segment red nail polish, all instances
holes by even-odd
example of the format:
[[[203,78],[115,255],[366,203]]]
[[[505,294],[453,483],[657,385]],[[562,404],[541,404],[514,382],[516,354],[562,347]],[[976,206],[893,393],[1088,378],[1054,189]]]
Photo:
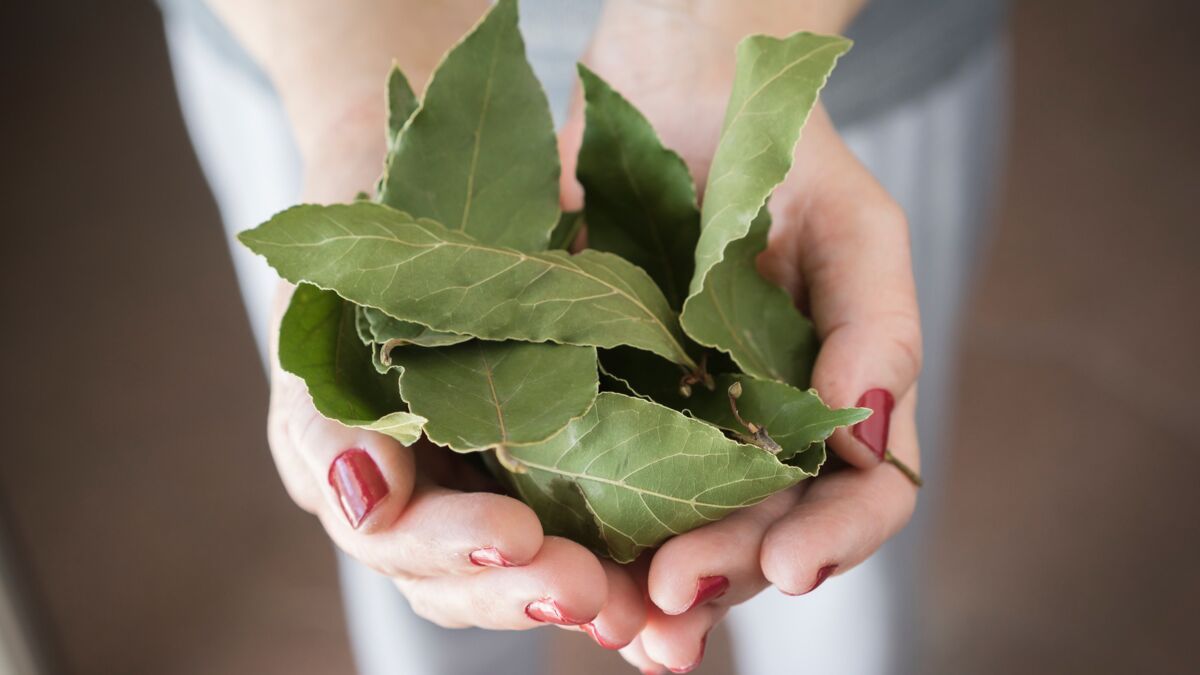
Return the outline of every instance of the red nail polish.
[[[815,590],[838,569],[838,564],[829,564],[820,568],[817,573],[813,584],[805,593],[805,594],[813,592]]]
[[[344,451],[335,459],[329,470],[328,481],[337,493],[342,510],[352,527],[357,529],[375,506],[388,495],[388,486],[377,466],[369,454],[364,450],[356,448]]]
[[[588,634],[597,644],[606,649],[613,650],[617,650],[625,646],[608,641],[599,634],[595,627],[594,622],[589,622],[581,625],[582,630]]]
[[[894,405],[894,398],[890,392],[881,388],[876,388],[865,392],[859,400],[857,406],[871,409],[873,413],[869,418],[855,425],[852,429],[853,436],[866,445],[882,462],[886,453],[890,424],[890,415]]]
[[[689,665],[682,668],[667,667],[672,673],[687,673],[696,669],[701,663],[703,659],[708,635],[705,634],[701,641],[698,655],[694,662]]]
[[[720,597],[728,590],[730,583],[726,576],[711,576],[701,577],[697,582],[695,595],[686,611],[691,609],[707,601]]]
[[[525,614],[531,619],[540,622],[561,625],[580,625],[586,622],[568,617],[561,609],[554,600],[546,598],[529,603],[525,608]]]
[[[515,565],[507,559],[494,547],[484,547],[471,552],[469,556],[471,563],[477,566],[496,567],[513,567]]]

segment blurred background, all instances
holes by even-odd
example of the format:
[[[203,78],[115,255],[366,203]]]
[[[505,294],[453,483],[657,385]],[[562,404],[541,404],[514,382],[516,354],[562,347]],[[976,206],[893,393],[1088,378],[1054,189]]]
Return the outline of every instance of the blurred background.
[[[351,673],[330,545],[315,521],[291,505],[272,467],[263,432],[267,392],[215,210],[185,134],[167,63],[160,16],[148,0],[6,3],[0,13],[2,180],[5,240],[0,252],[1,355],[0,404],[8,439],[0,444],[0,573],[5,580],[0,612],[0,636],[30,636],[46,673],[86,674]],[[1010,157],[997,226],[968,313],[945,507],[936,523],[934,564],[927,570],[926,663],[928,673],[1200,673],[1194,637],[1200,627],[1200,426],[1200,215],[1200,101],[1197,3],[1167,0],[1112,3],[1017,1],[1012,19],[1016,79]],[[557,647],[558,672],[612,672],[616,658],[565,632]],[[719,642],[701,672],[721,673],[728,658]]]

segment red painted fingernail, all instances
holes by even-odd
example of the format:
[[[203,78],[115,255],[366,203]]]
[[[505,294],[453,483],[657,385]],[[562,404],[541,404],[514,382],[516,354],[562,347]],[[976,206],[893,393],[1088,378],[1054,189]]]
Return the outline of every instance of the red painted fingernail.
[[[700,645],[699,653],[694,662],[689,665],[682,668],[667,667],[672,673],[687,673],[698,668],[703,659],[708,635],[706,634],[702,639]]]
[[[581,625],[582,630],[588,634],[597,644],[606,649],[613,650],[617,650],[623,647],[623,645],[619,645],[605,639],[598,632],[593,622],[589,622]]]
[[[587,622],[568,617],[561,609],[554,600],[546,598],[529,603],[525,608],[525,614],[531,619],[540,622],[561,625],[580,625]]]
[[[805,593],[805,594],[813,592],[815,590],[838,569],[838,564],[829,564],[820,568],[817,573],[813,584]]]
[[[484,547],[471,552],[469,556],[471,563],[477,566],[496,567],[511,567],[516,566],[507,559],[494,547]]]
[[[890,424],[890,415],[894,405],[894,398],[890,392],[881,388],[876,388],[865,392],[859,400],[857,406],[871,409],[873,413],[869,418],[855,425],[852,429],[853,436],[866,445],[882,462],[886,453]]]
[[[639,669],[643,675],[661,675],[662,671],[660,669],[648,667]]]
[[[728,590],[730,583],[726,576],[711,576],[701,577],[697,582],[695,595],[686,611],[691,609],[707,601],[720,597]]]
[[[388,495],[388,486],[377,466],[369,454],[364,450],[355,448],[342,452],[334,461],[329,470],[328,481],[337,493],[342,510],[352,527],[357,529],[375,506]]]

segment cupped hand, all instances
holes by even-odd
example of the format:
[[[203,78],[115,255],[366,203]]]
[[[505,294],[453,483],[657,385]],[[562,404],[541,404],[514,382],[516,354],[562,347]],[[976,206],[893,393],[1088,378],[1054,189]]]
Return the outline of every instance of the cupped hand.
[[[441,626],[522,630],[548,624],[583,628],[605,647],[618,648],[630,642],[642,627],[646,610],[643,592],[624,568],[598,558],[578,543],[545,535],[532,509],[515,499],[488,491],[488,479],[462,458],[446,450],[422,444],[409,448],[382,434],[344,426],[321,416],[315,409],[302,380],[279,369],[272,344],[273,373],[268,432],[271,449],[287,491],[299,506],[317,516],[332,540],[349,555],[392,579],[417,614]],[[290,294],[291,287],[281,286],[276,308],[276,326]]]
[[[906,221],[901,210],[843,142],[823,108],[818,105],[806,124],[791,173],[770,200],[773,222],[768,248],[759,258],[760,272],[790,292],[800,308],[812,318],[822,344],[811,383],[831,407],[861,406],[873,409],[873,416],[851,430],[841,429],[828,442],[843,465],[720,521],[669,540],[652,556],[646,581],[649,603],[645,628],[621,654],[644,672],[686,672],[701,663],[707,634],[731,606],[748,600],[771,584],[790,596],[809,593],[826,580],[860,564],[908,522],[916,503],[916,487],[897,467],[883,462],[888,456],[919,472],[919,449],[915,424],[916,379],[921,367],[921,336]],[[593,68],[646,115],[665,142],[686,160],[699,186],[703,185],[719,133],[730,82],[732,45],[699,46],[712,32],[673,28],[671,41],[657,55],[638,29],[618,25],[596,39],[588,58]],[[567,170],[583,128],[578,115],[564,129],[562,145]],[[660,19],[667,24],[678,19],[669,13]]]

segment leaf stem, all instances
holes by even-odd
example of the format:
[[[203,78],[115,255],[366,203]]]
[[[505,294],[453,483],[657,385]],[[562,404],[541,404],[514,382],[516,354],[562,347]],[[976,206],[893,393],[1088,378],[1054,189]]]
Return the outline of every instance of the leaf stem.
[[[918,488],[923,487],[923,480],[920,475],[892,453],[890,450],[885,450],[885,462],[889,463],[896,467],[912,484]]]

